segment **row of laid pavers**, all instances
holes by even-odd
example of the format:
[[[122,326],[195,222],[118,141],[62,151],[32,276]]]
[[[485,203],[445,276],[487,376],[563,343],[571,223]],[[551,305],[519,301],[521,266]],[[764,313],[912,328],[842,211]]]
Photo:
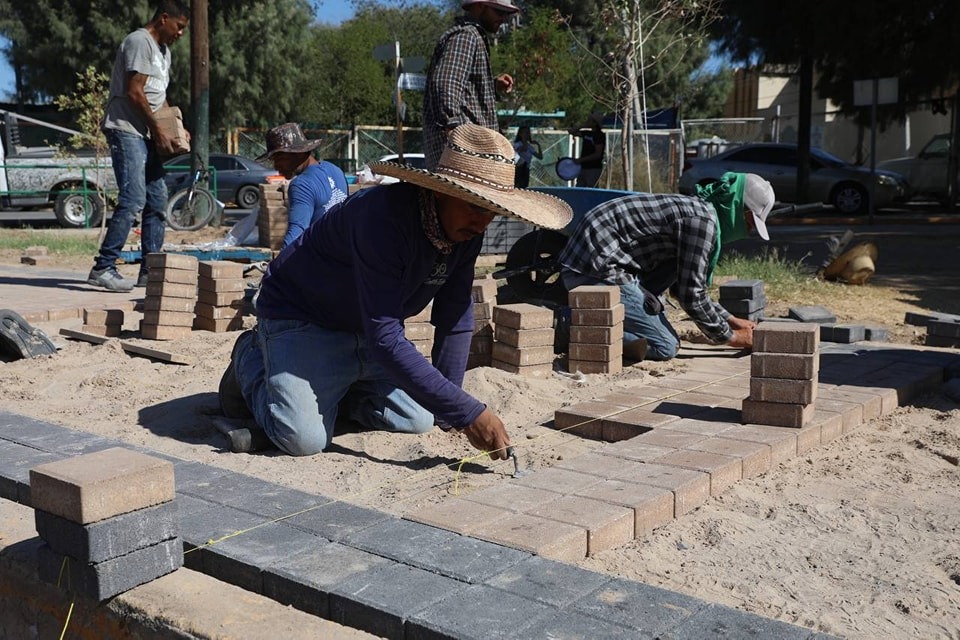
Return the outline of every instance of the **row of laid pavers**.
[[[812,631],[641,583],[591,572],[532,553],[343,502],[295,490],[233,472],[135,447],[130,448],[173,461],[180,534],[188,567],[310,613],[387,638],[555,638],[559,637],[620,638],[778,637],[790,639],[829,637]],[[30,505],[29,469],[41,463],[126,444],[0,410],[0,497]]]
[[[882,346],[831,345],[822,349],[818,391],[813,418],[800,429],[741,423],[740,403],[750,392],[750,358],[705,361],[693,371],[663,378],[556,411],[553,427],[566,433],[598,441],[589,453],[557,462],[554,466],[408,514],[410,519],[564,561],[575,561],[642,537],[703,504],[741,480],[765,473],[775,466],[820,445],[825,444],[941,385],[948,369],[960,367],[960,356],[954,353]],[[525,446],[539,446],[534,439]]]

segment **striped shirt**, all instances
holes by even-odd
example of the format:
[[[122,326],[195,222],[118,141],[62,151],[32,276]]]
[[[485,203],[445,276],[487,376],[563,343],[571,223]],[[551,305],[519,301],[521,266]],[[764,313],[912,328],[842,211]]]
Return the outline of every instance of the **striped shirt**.
[[[561,264],[570,270],[616,285],[629,284],[667,263],[676,264],[676,281],[671,289],[681,306],[707,337],[716,342],[728,342],[733,333],[726,319],[731,315],[709,297],[707,290],[711,268],[711,259],[718,242],[718,221],[712,206],[698,198],[673,194],[649,194],[643,193],[612,199],[588,211],[578,223],[560,257]]]
[[[465,17],[457,19],[457,24],[446,31],[440,38],[434,50],[425,87],[423,143],[427,169],[436,168],[445,143],[445,129],[466,123],[472,123],[497,130],[498,124],[495,105],[495,86],[491,71],[488,42],[482,27],[476,22]]]

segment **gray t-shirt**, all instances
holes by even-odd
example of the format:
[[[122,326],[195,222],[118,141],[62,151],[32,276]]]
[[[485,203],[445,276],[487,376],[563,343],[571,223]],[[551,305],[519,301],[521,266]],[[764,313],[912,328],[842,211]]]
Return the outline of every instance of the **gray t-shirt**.
[[[136,108],[127,97],[127,88],[128,76],[132,71],[149,76],[145,88],[145,94],[152,111],[155,112],[165,103],[171,62],[171,55],[169,47],[161,47],[144,27],[127,35],[119,47],[112,71],[109,96],[102,125],[102,129],[114,129],[149,137],[148,126]]]

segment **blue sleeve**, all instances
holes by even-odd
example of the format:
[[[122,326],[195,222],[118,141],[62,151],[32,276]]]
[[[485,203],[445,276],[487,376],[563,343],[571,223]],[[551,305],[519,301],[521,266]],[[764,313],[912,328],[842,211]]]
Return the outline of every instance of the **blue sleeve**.
[[[318,198],[325,202],[329,197],[329,192],[325,198],[322,193],[318,193],[317,187],[321,187],[321,192],[324,185],[315,180],[306,180],[307,176],[303,173],[291,182],[288,189],[288,228],[281,248],[284,248],[296,240],[311,223]]]

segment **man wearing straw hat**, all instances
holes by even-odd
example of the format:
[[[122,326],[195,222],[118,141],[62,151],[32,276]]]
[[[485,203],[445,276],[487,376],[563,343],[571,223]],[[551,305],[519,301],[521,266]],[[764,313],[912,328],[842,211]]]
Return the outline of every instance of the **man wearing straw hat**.
[[[747,237],[754,228],[764,240],[769,240],[765,221],[775,201],[775,193],[769,182],[754,174],[726,173],[719,181],[700,190],[698,196],[640,193],[609,200],[586,213],[578,223],[560,257],[562,282],[568,290],[580,285],[597,284],[619,285],[625,310],[623,356],[632,360],[670,360],[679,351],[680,338],[667,319],[660,297],[669,289],[704,335],[714,342],[744,348],[752,348],[754,322],[735,317],[711,299],[707,290],[723,244]]]
[[[220,387],[221,409],[230,418],[252,417],[276,446],[290,455],[311,455],[324,450],[330,442],[338,414],[370,428],[422,434],[437,424],[463,432],[474,447],[490,452],[495,459],[505,459],[509,438],[500,417],[461,388],[474,325],[471,289],[483,233],[496,214],[513,215],[538,226],[560,229],[573,217],[569,206],[552,196],[514,188],[514,146],[498,132],[468,123],[452,131],[434,172],[388,162],[372,163],[374,172],[398,178],[403,182],[361,190],[327,213],[272,261],[262,281],[257,307],[258,327],[239,336]],[[404,336],[404,319],[420,313],[431,302],[435,332],[431,363]]]

